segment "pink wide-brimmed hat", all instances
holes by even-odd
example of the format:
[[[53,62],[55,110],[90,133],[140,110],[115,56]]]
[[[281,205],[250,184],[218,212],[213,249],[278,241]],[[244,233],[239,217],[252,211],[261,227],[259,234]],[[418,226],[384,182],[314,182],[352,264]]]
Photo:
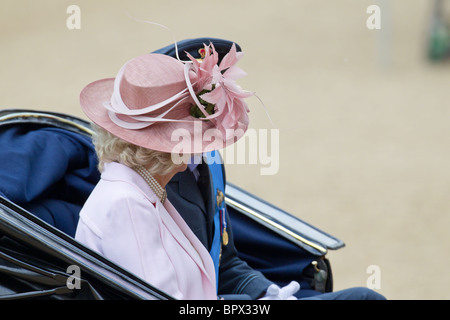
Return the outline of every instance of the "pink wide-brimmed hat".
[[[235,65],[243,53],[237,52],[234,44],[218,65],[218,55],[213,45],[204,45],[204,59],[198,60],[187,54],[190,60],[184,61],[158,53],[145,54],[131,60],[124,65],[115,78],[102,79],[89,84],[81,92],[80,103],[85,114],[96,124],[116,136],[135,145],[154,150],[171,153],[188,154],[206,152],[223,148],[235,142],[243,136],[248,127],[248,108],[244,99],[254,94],[243,90],[234,81],[246,74]]]

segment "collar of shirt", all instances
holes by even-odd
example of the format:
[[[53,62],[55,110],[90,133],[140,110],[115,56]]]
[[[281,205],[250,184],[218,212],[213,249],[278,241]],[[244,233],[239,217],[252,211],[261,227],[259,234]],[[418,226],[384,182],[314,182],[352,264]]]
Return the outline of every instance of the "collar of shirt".
[[[199,164],[202,163],[203,159],[203,154],[193,154],[191,157],[189,164],[188,162],[188,167],[194,175],[194,176],[197,181],[200,175],[200,174],[197,167],[198,167]]]

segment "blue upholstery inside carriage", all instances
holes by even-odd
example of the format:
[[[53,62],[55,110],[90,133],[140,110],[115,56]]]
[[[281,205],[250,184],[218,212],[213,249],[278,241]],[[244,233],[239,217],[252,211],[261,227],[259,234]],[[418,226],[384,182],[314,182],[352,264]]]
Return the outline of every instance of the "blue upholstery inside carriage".
[[[50,127],[44,127],[36,129],[36,125],[25,125],[20,125],[0,127],[0,143],[1,147],[0,158],[1,167],[0,172],[0,195],[21,206],[48,223],[69,235],[74,236],[79,212],[84,202],[99,179],[99,174],[97,168],[97,161],[92,143],[89,137],[63,129]]]

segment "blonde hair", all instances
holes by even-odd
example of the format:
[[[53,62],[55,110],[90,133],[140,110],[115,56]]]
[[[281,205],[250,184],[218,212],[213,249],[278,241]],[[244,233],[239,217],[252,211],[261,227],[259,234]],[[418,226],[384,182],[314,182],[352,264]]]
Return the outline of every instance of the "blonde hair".
[[[101,171],[103,171],[105,163],[112,162],[118,162],[132,168],[139,166],[145,166],[151,174],[165,175],[172,171],[179,166],[172,161],[171,154],[144,148],[133,144],[126,141],[113,135],[104,129],[94,124],[91,124],[94,133],[92,137],[99,163],[97,168]]]

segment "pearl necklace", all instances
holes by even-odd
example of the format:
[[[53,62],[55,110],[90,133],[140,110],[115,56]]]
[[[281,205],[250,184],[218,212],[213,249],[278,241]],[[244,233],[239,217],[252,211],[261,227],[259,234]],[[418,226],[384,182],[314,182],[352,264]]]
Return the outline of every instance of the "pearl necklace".
[[[156,180],[150,173],[148,170],[141,166],[135,167],[135,171],[143,178],[153,191],[160,200],[163,205],[167,197],[167,193],[166,191]]]

